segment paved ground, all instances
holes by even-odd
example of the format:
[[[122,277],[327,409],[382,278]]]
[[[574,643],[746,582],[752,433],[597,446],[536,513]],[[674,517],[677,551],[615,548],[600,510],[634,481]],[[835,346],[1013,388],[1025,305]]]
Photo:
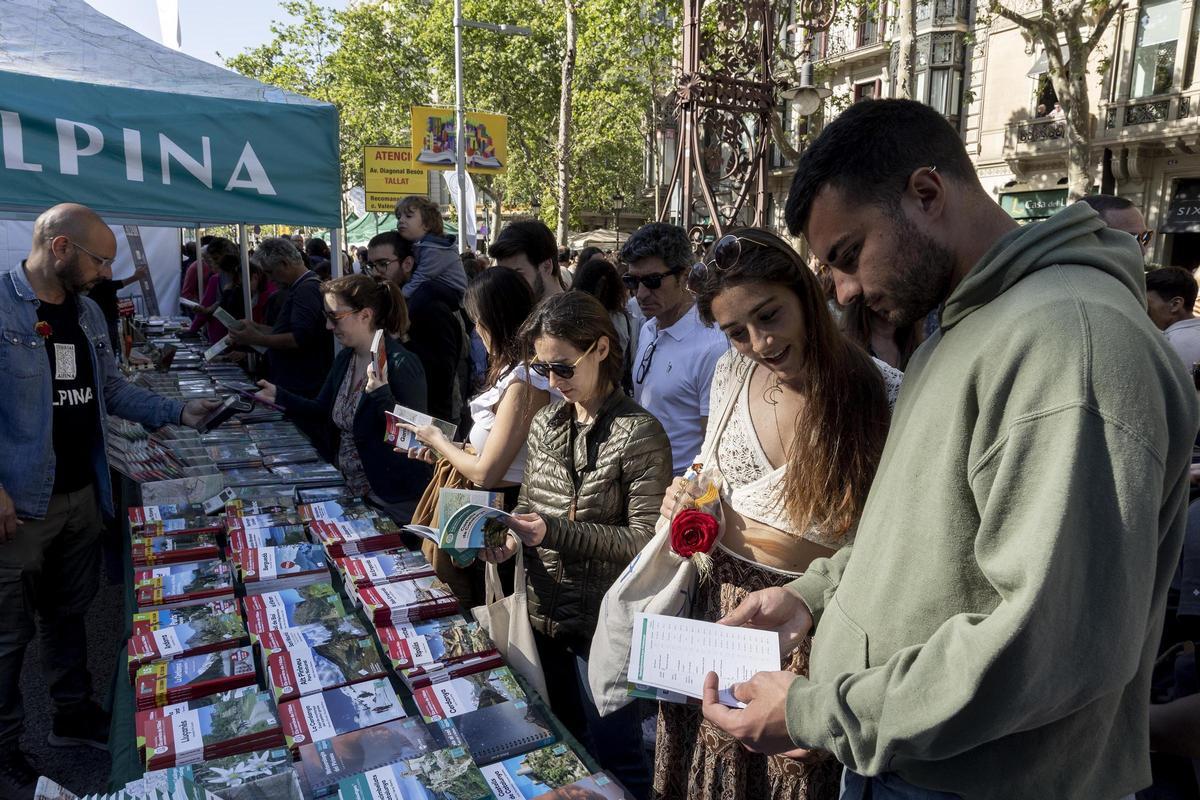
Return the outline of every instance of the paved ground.
[[[42,670],[39,648],[36,642],[27,651],[21,686],[26,719],[22,745],[34,768],[79,795],[105,791],[110,770],[109,754],[88,747],[56,748],[47,745],[46,737],[51,728],[51,708]],[[117,652],[122,644],[119,639],[125,627],[122,587],[108,582],[102,573],[100,590],[88,615],[89,663],[99,702],[106,702],[111,689],[112,672]]]

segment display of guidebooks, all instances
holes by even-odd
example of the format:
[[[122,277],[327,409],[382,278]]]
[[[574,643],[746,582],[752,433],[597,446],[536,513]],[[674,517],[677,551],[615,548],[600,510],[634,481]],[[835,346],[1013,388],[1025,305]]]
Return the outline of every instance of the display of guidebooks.
[[[399,528],[389,520],[373,519],[349,519],[340,521],[318,520],[307,524],[314,538],[323,545],[330,556],[336,558],[376,551],[394,549],[403,546],[403,538]]]
[[[273,704],[258,694],[248,694],[148,721],[145,730],[146,769],[150,770],[195,763],[202,760],[282,746],[280,721]]]
[[[159,564],[179,563],[216,558],[221,554],[216,534],[193,534],[162,536],[134,536],[131,541],[131,553],[134,566],[145,566]]]
[[[337,785],[341,780],[402,760],[414,758],[446,747],[438,731],[413,718],[404,718],[300,746],[298,768],[314,798],[330,797],[337,793]]]
[[[403,423],[419,427],[432,425],[440,429],[446,436],[447,440],[453,441],[457,432],[457,425],[405,407],[397,404],[393,410],[385,412],[385,441],[402,450],[406,450],[422,446],[413,433],[399,426]]]
[[[606,772],[600,772],[584,778],[566,786],[558,788],[537,796],[532,800],[634,800],[633,795],[629,794],[619,782]]]
[[[184,516],[174,516],[148,520],[143,519],[135,525],[131,521],[131,534],[143,536],[166,536],[208,534],[220,533],[223,529],[220,519],[207,516],[201,513]],[[134,514],[131,508],[130,515]]]
[[[173,504],[142,506],[132,506],[128,508],[128,517],[131,531],[139,531],[144,527],[166,519],[191,518],[201,518],[205,516],[203,505],[188,503]]]
[[[480,768],[495,800],[527,800],[541,795],[550,790],[566,786],[588,777],[589,771],[577,755],[567,745],[559,743]]]
[[[205,614],[172,626],[158,628],[154,630],[136,629],[128,642],[127,651],[131,677],[141,665],[157,660],[175,659],[227,649],[250,643],[240,612],[224,614]]]
[[[244,598],[246,625],[252,635],[267,631],[299,626],[324,620],[339,620],[347,615],[345,607],[334,588],[329,583],[317,583],[306,586],[265,593]]]
[[[279,747],[217,758],[189,765],[167,768],[146,773],[142,779],[145,792],[168,787],[180,780],[186,779],[208,791],[219,794],[222,800],[303,800],[303,794],[298,773],[292,763],[290,754],[285,748]]]
[[[498,508],[472,502],[459,506],[438,529],[415,525],[405,526],[404,530],[414,533],[431,541],[457,565],[463,567],[470,565],[482,548],[503,546],[509,534],[509,528],[504,522],[512,516]],[[463,490],[441,489],[440,494],[440,508],[445,508]],[[479,493],[489,497],[499,504],[499,493]]]
[[[492,797],[482,773],[465,750],[459,747],[449,747],[434,752],[386,765],[339,782],[338,791],[340,800],[389,800],[393,798],[420,800],[486,800]]]
[[[379,511],[359,498],[352,499],[331,500],[309,503],[302,503],[296,508],[304,522],[325,521],[337,521],[349,519],[378,519],[382,517]]]
[[[191,563],[151,567],[134,570],[134,585],[136,602],[139,609],[148,610],[154,608],[193,604],[203,600],[233,596],[232,571],[227,563],[215,559]]]
[[[365,680],[384,677],[387,670],[372,639],[368,637],[358,638],[341,637],[310,647],[304,646],[270,653],[266,659],[266,673],[276,701],[283,702],[303,696]]]
[[[249,530],[259,528],[290,526],[302,525],[302,521],[297,513],[289,511],[275,512],[252,514],[245,513],[226,516],[224,522],[227,531],[231,533],[237,530]]]
[[[135,708],[142,709],[171,704],[251,685],[257,682],[252,648],[244,646],[166,661],[155,661],[138,668],[134,680]]]
[[[435,575],[434,568],[421,552],[402,549],[378,552],[367,555],[353,556],[335,559],[335,564],[344,581],[359,588]]]
[[[377,625],[431,618],[454,613],[459,610],[458,601],[450,587],[436,577],[424,577],[406,581],[353,589],[357,604],[361,605],[367,617]]]
[[[222,599],[156,611],[140,612],[134,613],[132,619],[132,633],[151,632],[164,628],[187,624],[206,617],[233,614],[241,618],[241,609],[236,599]]]
[[[498,667],[502,664],[502,658],[485,631],[475,622],[468,622],[460,617],[448,617],[422,622],[392,626],[377,626],[377,633],[390,661],[404,682],[411,688]]]
[[[362,638],[367,637],[371,634],[355,615],[350,614],[340,618],[323,618],[313,622],[278,630],[269,630],[253,635],[252,638],[264,658],[278,651],[317,647],[338,638]]]
[[[414,691],[414,699],[424,721],[430,724],[446,718],[457,717],[484,707],[508,701],[526,700],[526,695],[508,666],[489,671],[452,679],[422,687]]]
[[[245,551],[239,558],[239,578],[245,584],[247,593],[257,593],[274,589],[296,587],[329,577],[324,549],[318,545],[305,543],[299,544],[257,548]]]
[[[148,709],[136,709],[134,720],[137,748],[140,753],[145,750],[145,733],[147,725],[155,720],[192,710],[215,704],[233,704],[239,707],[250,705],[244,699],[247,695],[257,697],[260,702],[271,703],[269,693],[260,691],[257,686],[247,686],[228,692],[211,695],[184,702]]]
[[[556,737],[545,715],[537,708],[523,701],[510,701],[483,707],[471,712],[436,723],[449,743],[467,748],[477,764],[482,766],[506,759],[554,743]]]
[[[380,678],[317,693],[280,704],[279,714],[288,747],[294,749],[304,744],[322,740],[407,716],[404,707],[387,678]]]

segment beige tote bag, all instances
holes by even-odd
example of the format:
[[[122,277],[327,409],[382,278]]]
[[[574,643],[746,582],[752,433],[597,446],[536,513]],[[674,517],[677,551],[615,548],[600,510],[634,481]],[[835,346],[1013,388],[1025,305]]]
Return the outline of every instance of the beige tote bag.
[[[497,564],[487,563],[485,570],[485,604],[472,609],[472,614],[481,627],[487,631],[508,666],[519,674],[548,702],[544,675],[529,619],[523,547],[519,547],[515,556],[514,590],[512,595],[504,596]]]

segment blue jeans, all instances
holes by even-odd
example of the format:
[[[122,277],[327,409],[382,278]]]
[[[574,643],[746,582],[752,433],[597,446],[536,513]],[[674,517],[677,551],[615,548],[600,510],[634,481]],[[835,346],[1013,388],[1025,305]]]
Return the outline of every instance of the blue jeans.
[[[917,787],[901,779],[894,773],[886,773],[879,776],[869,777],[863,776],[846,769],[843,774],[840,800],[959,800],[959,795]]]

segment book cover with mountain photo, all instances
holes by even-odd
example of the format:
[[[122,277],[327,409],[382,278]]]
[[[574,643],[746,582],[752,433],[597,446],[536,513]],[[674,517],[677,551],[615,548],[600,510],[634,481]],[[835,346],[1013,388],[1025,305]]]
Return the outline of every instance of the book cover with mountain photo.
[[[317,742],[302,745],[299,749],[299,768],[314,798],[328,797],[336,794],[338,783],[346,778],[403,760],[414,758],[445,748],[446,744],[435,729],[428,727],[415,718],[406,718],[364,728]]]
[[[578,756],[567,745],[559,743],[480,768],[495,800],[529,800],[551,790],[569,785],[588,777],[589,771]]]
[[[296,588],[329,576],[325,552],[320,545],[307,543],[250,549],[241,554],[239,562],[239,576],[248,593],[258,593],[274,589],[291,587]]]
[[[132,615],[132,630],[134,634],[141,632],[151,632],[164,628],[185,624],[208,616],[234,614],[241,616],[240,606],[235,599],[224,599],[182,606],[157,611],[137,612]]]
[[[359,588],[435,575],[434,568],[421,552],[404,549],[397,549],[335,559],[335,565],[347,583]]]
[[[142,790],[147,798],[157,796],[152,793],[160,789],[165,792],[178,781],[187,780],[218,796],[223,800],[303,800],[303,793],[299,780],[299,773],[294,769],[289,751],[281,747],[275,749],[261,750],[208,760],[196,764],[167,768],[146,773],[142,779]]]
[[[370,636],[370,631],[359,619],[357,615],[350,614],[339,618],[326,617],[313,622],[293,627],[252,634],[252,641],[257,645],[264,658],[275,652],[300,648],[312,648],[326,643],[337,638],[362,638]]]
[[[379,678],[306,696],[280,704],[279,713],[288,747],[294,750],[304,744],[323,740],[352,731],[406,717],[406,712],[388,678]]]
[[[153,661],[139,668],[134,679],[135,708],[142,709],[170,704],[251,685],[257,681],[252,647],[236,647],[231,649],[165,661]]]
[[[508,701],[525,700],[526,696],[515,676],[507,666],[463,677],[454,678],[414,690],[414,699],[425,722],[430,723],[451,717],[457,717],[484,707]]]
[[[151,565],[179,563],[218,558],[220,554],[216,533],[188,533],[186,534],[153,536],[135,534],[131,539],[131,555],[133,564],[136,568]]]
[[[461,800],[484,800],[492,796],[479,769],[465,750],[458,747],[450,747],[424,755],[383,766],[341,781],[337,790],[340,800]]]
[[[231,567],[226,563],[215,559],[191,563],[167,565],[137,569],[134,573],[134,585],[136,602],[140,610],[147,610],[193,604],[203,600],[233,596],[234,591]]]
[[[274,747],[282,746],[280,719],[271,700],[257,693],[246,693],[194,709],[155,719],[147,723],[145,731],[146,767],[150,770],[195,763],[205,760]]]
[[[404,682],[411,688],[457,676],[471,674],[501,666],[502,658],[487,633],[476,622],[468,622],[460,617],[447,617],[421,622],[377,626],[376,631],[390,661]]]
[[[218,703],[238,703],[247,695],[256,696],[260,702],[271,703],[269,692],[260,692],[257,686],[247,686],[227,692],[207,696],[179,703],[147,709],[135,710],[134,722],[137,750],[144,751],[147,725],[155,720]]]
[[[268,630],[279,630],[327,620],[338,620],[348,615],[336,590],[328,583],[315,583],[310,585],[244,597],[246,625],[251,634],[260,634]]]
[[[386,676],[387,670],[371,637],[357,638],[340,637],[311,647],[304,646],[272,653],[266,657],[266,672],[277,703],[353,683]]]
[[[306,529],[301,525],[282,525],[276,526],[249,528],[234,527],[230,529],[227,540],[230,553],[230,560],[240,564],[243,559],[241,554],[253,549],[310,543]]]
[[[138,629],[129,640],[127,647],[128,661],[132,676],[140,666],[156,660],[180,658],[228,649],[241,645],[249,644],[249,639],[241,613],[215,614],[210,613],[191,618],[174,625],[153,630]]]

